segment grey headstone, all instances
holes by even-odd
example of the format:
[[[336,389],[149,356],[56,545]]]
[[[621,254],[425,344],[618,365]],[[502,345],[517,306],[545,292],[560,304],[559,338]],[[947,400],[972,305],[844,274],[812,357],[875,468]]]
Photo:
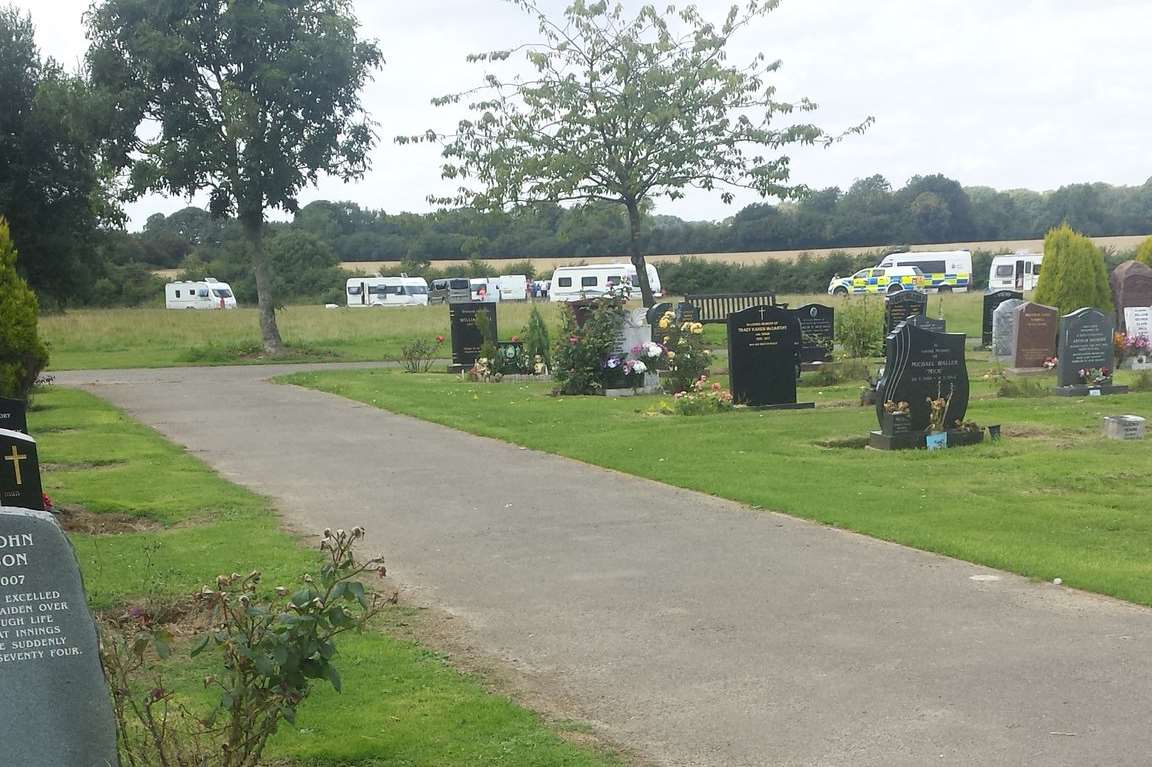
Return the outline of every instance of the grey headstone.
[[[41,511],[0,508],[0,764],[24,767],[107,767],[116,764],[116,726],[110,697],[100,662],[95,624],[88,610],[79,568],[70,544],[50,513]]]
[[[1079,371],[1083,369],[1114,369],[1114,351],[1113,336],[1115,325],[1111,316],[1095,308],[1083,308],[1059,318],[1058,380],[1059,386],[1074,386],[1082,383]]]
[[[993,312],[992,347],[994,357],[1001,363],[1013,364],[1015,356],[1015,308],[1026,302],[1021,299],[1007,299],[999,304]]]

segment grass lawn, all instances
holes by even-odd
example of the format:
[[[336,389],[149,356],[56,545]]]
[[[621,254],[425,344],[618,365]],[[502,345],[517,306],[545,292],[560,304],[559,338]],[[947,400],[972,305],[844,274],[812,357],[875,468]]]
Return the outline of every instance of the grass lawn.
[[[70,534],[83,570],[90,601],[97,610],[144,597],[188,596],[220,573],[261,569],[266,584],[292,584],[316,557],[278,527],[278,519],[264,499],[223,480],[185,452],[91,395],[59,388],[40,394],[29,417],[44,467],[45,489],[59,506],[83,508],[137,526],[139,531],[105,535]],[[321,687],[302,707],[296,725],[285,725],[272,743],[268,756],[279,764],[354,767],[471,767],[479,765],[602,767],[619,764],[615,757],[569,743],[537,717],[451,668],[444,658],[416,644],[389,636],[387,626],[418,619],[412,609],[397,607],[384,612],[378,630],[343,637],[337,662],[345,682],[343,695]],[[172,669],[176,679],[192,688],[203,675],[204,656],[194,661],[185,658]]]
[[[1152,393],[1085,399],[1050,397],[1007,399],[994,397],[991,384],[979,380],[987,355],[974,354],[969,366],[975,381],[968,417],[983,424],[1002,424],[1006,437],[997,443],[929,453],[923,451],[885,452],[860,449],[861,439],[877,426],[873,410],[856,405],[858,386],[802,387],[800,398],[817,400],[818,408],[807,411],[747,411],[700,417],[647,415],[660,398],[550,397],[546,384],[470,384],[446,375],[411,375],[392,370],[319,372],[293,375],[283,379],[452,427],[889,540],[1042,579],[1060,577],[1069,585],[1152,606],[1152,453],[1147,442],[1115,442],[1101,437],[1101,415],[1125,413],[1152,414]]]
[[[449,336],[448,307],[439,305],[426,307],[349,309],[326,309],[316,306],[291,306],[278,313],[279,324],[290,355],[270,360],[261,354],[256,310],[247,308],[230,311],[180,311],[160,309],[122,309],[80,310],[40,317],[39,330],[50,346],[52,370],[121,368],[304,361],[375,361],[396,358],[403,343],[417,337]],[[936,317],[942,310],[951,330],[965,332],[971,337],[980,333],[981,299],[979,293],[929,297],[929,314]],[[498,326],[502,340],[520,333],[527,323],[532,304],[511,302],[498,305]],[[793,306],[816,302],[837,306],[846,300],[822,295],[778,297]],[[555,335],[559,330],[561,304],[537,303]],[[706,338],[718,348],[725,347],[725,331],[722,325],[708,325]]]

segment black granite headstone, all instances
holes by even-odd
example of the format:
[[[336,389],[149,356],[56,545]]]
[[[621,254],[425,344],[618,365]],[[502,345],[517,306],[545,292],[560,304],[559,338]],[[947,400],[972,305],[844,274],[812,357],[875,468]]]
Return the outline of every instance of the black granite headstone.
[[[1061,317],[1059,330],[1057,354],[1058,359],[1057,368],[1059,386],[1077,386],[1085,383],[1081,370],[1105,370],[1111,373],[1114,368],[1114,355],[1113,334],[1116,324],[1111,316],[1095,308],[1083,308]]]
[[[921,432],[929,428],[931,411],[930,399],[943,398],[949,402],[944,417],[944,427],[951,427],[965,416],[969,397],[969,384],[965,356],[965,335],[961,333],[937,333],[902,322],[886,339],[886,359],[884,373],[877,385],[878,396],[876,406],[877,419],[883,425],[886,402],[907,402],[909,406],[909,426],[912,431]]]
[[[663,302],[654,305],[647,310],[646,314],[647,324],[651,326],[655,327],[666,312],[674,311],[672,303]]]
[[[797,380],[799,373],[801,336],[800,325],[793,311],[776,306],[756,306],[729,315],[727,319],[730,384],[734,403],[759,407],[811,407],[812,403],[796,404]]]
[[[996,308],[1005,301],[1010,299],[1023,300],[1023,295],[1020,291],[1004,290],[986,293],[983,297],[982,336],[982,348],[991,348],[993,339],[993,319]]]
[[[933,332],[942,333],[946,333],[946,321],[942,318],[931,318],[924,315],[914,314],[907,319],[908,323],[925,330],[929,330]]]
[[[28,433],[26,414],[26,404],[24,400],[5,398],[0,398],[0,429],[6,429]]]
[[[897,293],[887,296],[885,300],[884,331],[885,335],[891,332],[901,322],[914,315],[926,315],[928,294],[912,290],[904,290]]]
[[[107,767],[117,765],[115,717],[100,660],[95,625],[87,607],[80,571],[70,544],[52,516],[44,511],[7,508],[0,509],[0,754],[0,764],[24,767]]]
[[[8,430],[0,430],[0,507],[11,507],[38,510],[43,510],[43,498],[36,444],[35,440],[24,433]]]
[[[802,363],[824,362],[830,359],[834,348],[835,332],[834,309],[828,306],[816,304],[808,304],[793,310],[801,327],[801,345],[800,358]]]
[[[700,308],[688,302],[681,302],[676,305],[675,312],[675,317],[678,322],[700,322]]]
[[[494,344],[497,336],[496,304],[488,302],[463,302],[449,304],[452,351],[452,363],[454,368],[469,368],[475,364],[480,355],[480,349],[483,343],[483,336],[476,322],[479,311],[487,315],[490,334]]]

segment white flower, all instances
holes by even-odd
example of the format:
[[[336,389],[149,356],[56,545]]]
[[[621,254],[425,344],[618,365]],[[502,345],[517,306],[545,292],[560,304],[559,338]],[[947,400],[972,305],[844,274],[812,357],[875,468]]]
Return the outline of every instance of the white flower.
[[[641,361],[635,361],[632,367],[634,373],[642,374],[646,372],[647,368],[645,364]]]
[[[650,358],[659,358],[663,352],[663,350],[661,346],[653,342],[648,342],[644,344],[644,355]]]

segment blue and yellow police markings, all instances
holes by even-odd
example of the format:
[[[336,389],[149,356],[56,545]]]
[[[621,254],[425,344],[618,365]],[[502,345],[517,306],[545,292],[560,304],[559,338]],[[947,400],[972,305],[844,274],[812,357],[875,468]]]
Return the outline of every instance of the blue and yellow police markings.
[[[970,275],[966,273],[930,273],[924,275],[924,286],[930,288],[938,288],[942,286],[947,286],[953,288],[968,288],[970,280]]]

